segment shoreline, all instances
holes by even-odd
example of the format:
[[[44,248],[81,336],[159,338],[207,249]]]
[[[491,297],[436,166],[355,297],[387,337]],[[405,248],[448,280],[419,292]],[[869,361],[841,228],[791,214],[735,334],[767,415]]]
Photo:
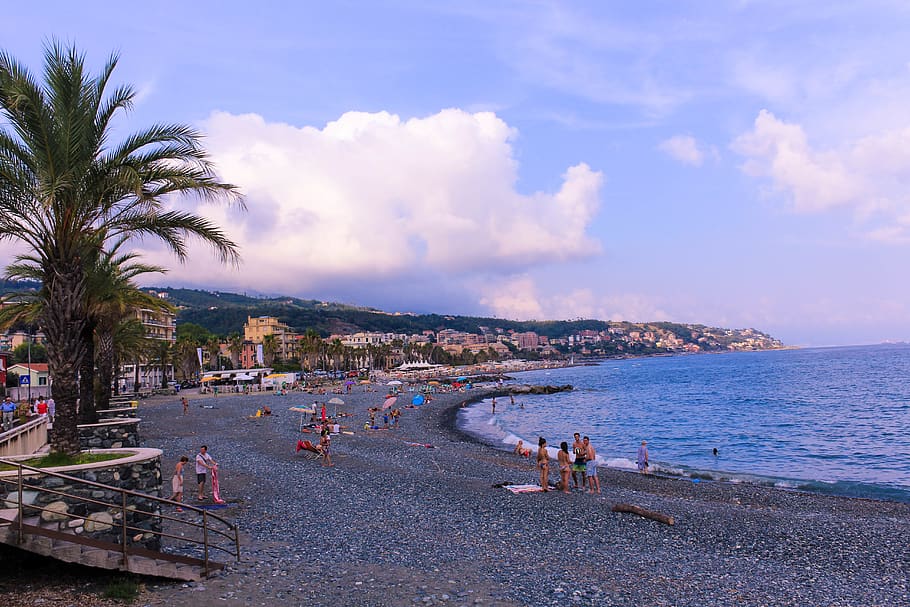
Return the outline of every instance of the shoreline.
[[[724,483],[732,485],[748,485],[776,490],[824,496],[910,504],[910,490],[868,482],[850,481],[827,482],[815,479],[774,476],[762,472],[719,470],[706,468],[693,468],[683,464],[674,466],[660,464],[650,472],[648,476],[698,483]],[[442,421],[452,429],[453,436],[460,436],[463,440],[484,445],[497,450],[511,453],[512,445],[459,426],[458,419],[459,406],[451,416]],[[607,469],[636,475],[640,474],[634,466],[634,462],[627,460],[630,466],[618,466],[607,463],[621,458],[605,458],[599,454],[598,469]],[[481,397],[466,401],[466,407],[471,407],[491,397],[509,396],[508,390],[494,390]],[[534,448],[531,437],[519,437]],[[851,493],[839,487],[852,488],[856,493]],[[551,460],[556,461],[555,455],[551,455]],[[555,443],[549,445],[554,448]]]
[[[299,418],[287,408],[313,401],[314,394],[228,396],[192,398],[190,416],[183,417],[178,397],[156,397],[139,404],[145,445],[163,449],[162,475],[168,479],[176,459],[207,443],[222,472],[221,489],[230,506],[222,512],[243,531],[242,561],[195,585],[146,580],[139,606],[219,604],[231,607],[254,604],[379,605],[730,605],[836,604],[861,606],[910,604],[910,553],[905,540],[910,531],[910,504],[811,494],[741,484],[695,483],[600,468],[602,495],[547,493],[515,494],[493,487],[501,482],[536,483],[537,472],[526,460],[471,439],[454,422],[462,402],[488,397],[496,388],[480,388],[467,394],[441,394],[417,409],[403,409],[400,429],[362,432],[367,408],[382,402],[382,392],[342,395],[354,434],[333,439],[333,468],[294,455]],[[631,515],[610,512],[615,503],[629,503],[675,517],[673,527]],[[269,405],[276,415],[251,420],[247,416],[263,403]],[[14,576],[5,592],[23,605]]]

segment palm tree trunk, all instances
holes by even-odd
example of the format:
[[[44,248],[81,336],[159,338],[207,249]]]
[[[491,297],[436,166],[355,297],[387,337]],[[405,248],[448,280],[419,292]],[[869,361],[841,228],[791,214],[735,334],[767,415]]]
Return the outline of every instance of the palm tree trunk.
[[[113,335],[110,331],[100,330],[98,333],[97,356],[98,365],[97,372],[97,389],[95,395],[97,409],[106,409],[110,407],[111,388],[113,383],[113,375],[115,367]]]
[[[92,424],[98,421],[95,404],[94,385],[95,376],[94,359],[95,350],[94,345],[94,322],[87,321],[82,332],[82,337],[85,351],[79,373],[79,392],[80,396],[78,421],[82,424]]]
[[[79,394],[77,378],[85,352],[83,333],[86,322],[84,280],[81,264],[76,260],[67,264],[62,264],[59,270],[46,276],[45,285],[47,301],[40,323],[47,339],[49,374],[53,380],[52,392],[56,405],[56,415],[51,442],[51,452],[73,454],[79,452],[80,448],[77,426],[77,401]]]

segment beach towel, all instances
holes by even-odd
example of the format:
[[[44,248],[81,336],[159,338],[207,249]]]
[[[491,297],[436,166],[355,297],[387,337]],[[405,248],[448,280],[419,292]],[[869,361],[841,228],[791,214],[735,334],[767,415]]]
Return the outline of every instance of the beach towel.
[[[542,488],[538,485],[534,484],[518,484],[514,485],[505,485],[502,487],[516,494],[527,493],[542,492]]]
[[[213,499],[216,504],[224,504],[225,502],[220,495],[220,488],[218,476],[217,471],[217,466],[211,469],[212,491]]]

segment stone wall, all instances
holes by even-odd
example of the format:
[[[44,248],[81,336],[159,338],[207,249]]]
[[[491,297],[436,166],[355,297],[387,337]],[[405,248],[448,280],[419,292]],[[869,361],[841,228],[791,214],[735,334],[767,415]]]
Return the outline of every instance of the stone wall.
[[[122,494],[113,490],[80,483],[73,480],[47,475],[35,475],[24,478],[23,500],[26,520],[32,517],[39,517],[42,526],[120,544],[122,537]],[[122,460],[93,464],[89,467],[67,467],[53,470],[71,477],[160,497],[162,484],[161,467],[161,451],[156,449],[139,449],[126,452],[129,457]],[[160,536],[150,532],[161,532],[160,503],[139,496],[127,495],[126,525],[133,528],[127,531],[127,544],[160,551]],[[3,481],[0,485],[0,508],[18,508],[18,493],[14,484]],[[15,482],[16,472],[0,473],[0,478]],[[48,489],[68,495],[44,492]],[[42,512],[34,507],[46,508]]]
[[[118,419],[104,420],[96,424],[83,424],[78,426],[81,449],[110,449],[135,448],[140,446],[139,427],[140,418],[120,418]]]
[[[133,418],[137,417],[138,408],[134,407],[124,407],[120,408],[116,408],[97,410],[96,412],[101,420],[120,418]]]

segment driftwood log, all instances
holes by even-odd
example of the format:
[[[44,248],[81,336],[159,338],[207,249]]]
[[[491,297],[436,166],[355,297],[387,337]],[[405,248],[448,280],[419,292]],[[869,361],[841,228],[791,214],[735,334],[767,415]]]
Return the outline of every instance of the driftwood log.
[[[657,512],[645,509],[634,505],[622,503],[614,504],[611,511],[615,512],[632,513],[650,519],[672,526],[675,523],[673,517]]]

